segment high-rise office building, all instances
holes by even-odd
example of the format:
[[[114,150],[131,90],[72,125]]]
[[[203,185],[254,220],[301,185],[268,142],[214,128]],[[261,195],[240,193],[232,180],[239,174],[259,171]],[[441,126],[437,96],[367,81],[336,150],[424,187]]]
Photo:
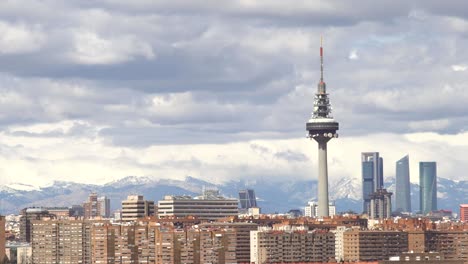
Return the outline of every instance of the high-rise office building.
[[[436,162],[419,162],[419,173],[420,195],[420,207],[421,213],[426,214],[432,211],[437,211],[437,175]]]
[[[110,200],[105,196],[97,197],[99,196],[95,193],[91,193],[88,198],[88,202],[87,200],[83,205],[84,211],[84,215],[85,219],[92,219],[98,217],[110,218]]]
[[[102,196],[97,199],[98,207],[98,215],[105,218],[109,218],[110,216],[110,199],[105,196]]]
[[[461,204],[460,207],[460,220],[463,222],[468,222],[468,204]]]
[[[257,207],[257,205],[255,193],[253,189],[247,189],[243,190],[240,190],[239,193],[239,198],[240,208],[242,209],[246,209],[253,208]]]
[[[395,200],[395,210],[401,212],[411,212],[410,182],[409,161],[409,156],[407,155],[402,158],[396,162],[396,177]]]
[[[84,211],[84,215],[85,219],[90,219],[94,218],[98,216],[98,200],[97,202],[98,197],[96,193],[92,193],[88,196],[88,200],[85,202],[83,204]]]
[[[145,198],[141,195],[129,195],[126,200],[122,200],[122,214],[121,216],[123,221],[134,221],[141,218],[154,215],[154,201],[148,201],[143,199]]]
[[[217,190],[204,190],[203,195],[194,198],[190,196],[175,196],[169,195],[165,196],[163,200],[158,201],[158,218],[175,217],[187,217],[192,216],[201,219],[207,219],[212,220],[232,216],[236,216],[239,214],[238,203],[239,203],[237,199],[222,197]]]
[[[370,194],[374,193],[383,188],[383,159],[380,157],[378,152],[364,152],[361,154],[362,166],[362,179],[363,201],[363,213],[369,213],[370,203],[371,199]]]

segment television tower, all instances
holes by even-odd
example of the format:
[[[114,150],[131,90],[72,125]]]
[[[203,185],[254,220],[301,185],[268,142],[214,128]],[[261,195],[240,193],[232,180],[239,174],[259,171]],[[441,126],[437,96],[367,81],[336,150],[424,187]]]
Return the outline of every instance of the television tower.
[[[332,108],[326,90],[326,85],[323,79],[323,52],[322,39],[321,37],[320,50],[321,76],[318,85],[317,93],[315,94],[313,111],[311,117],[306,124],[306,129],[308,132],[308,137],[317,141],[318,145],[319,164],[318,189],[318,217],[330,216],[329,215],[328,177],[327,158],[327,142],[333,138],[339,137],[336,132],[339,128],[339,124],[335,121],[331,115]]]

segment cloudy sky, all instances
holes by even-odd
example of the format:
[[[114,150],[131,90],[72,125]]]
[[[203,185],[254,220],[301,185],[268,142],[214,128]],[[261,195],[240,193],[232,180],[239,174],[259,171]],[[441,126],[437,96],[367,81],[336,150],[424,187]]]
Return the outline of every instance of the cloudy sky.
[[[319,38],[324,35],[325,63],[325,78],[334,109],[334,116],[340,123],[340,137],[329,143],[329,164],[332,181],[342,177],[360,178],[360,151],[379,151],[383,157],[386,177],[394,176],[394,162],[406,154],[410,155],[412,181],[417,182],[418,160],[437,161],[439,177],[467,180],[468,158],[468,1],[347,1],[213,0],[197,1],[118,0],[74,1],[42,0],[2,0],[0,4],[0,184],[22,183],[40,186],[59,180],[103,184],[129,175],[181,179],[188,175],[216,182],[232,179],[263,178],[316,179],[317,144],[306,139],[305,124],[312,110],[313,97],[319,77]]]

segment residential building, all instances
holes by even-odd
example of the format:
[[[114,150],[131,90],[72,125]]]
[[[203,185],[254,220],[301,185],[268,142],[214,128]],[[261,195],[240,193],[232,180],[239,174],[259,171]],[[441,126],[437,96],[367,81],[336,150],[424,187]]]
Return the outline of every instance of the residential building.
[[[409,162],[409,156],[407,155],[402,158],[396,162],[396,176],[395,199],[395,211],[402,212],[411,212],[411,195],[410,197],[411,189],[410,181]]]
[[[11,242],[6,245],[6,255],[9,261],[8,263],[25,264],[31,264],[32,262],[32,248],[30,244],[29,243],[21,242]]]
[[[309,231],[307,227],[282,226],[273,228],[261,227],[256,231],[251,231],[250,235],[251,257],[251,263],[259,264],[272,263],[327,262],[335,259],[335,245],[334,234],[330,232],[319,230]]]
[[[257,230],[259,225],[252,223],[232,223],[212,222],[214,223],[209,223],[198,225],[203,229],[224,230],[231,230],[235,233],[236,241],[235,245],[232,245],[235,247],[236,263],[250,263],[250,231]]]
[[[5,225],[6,223],[5,216],[0,215],[0,260],[2,264],[5,259],[6,261],[6,256],[5,254],[6,250],[5,231]]]
[[[156,263],[188,263],[192,264],[199,263],[239,263],[236,258],[236,238],[235,231],[231,229],[207,227],[203,225],[183,228],[176,228],[170,225],[161,225],[156,228],[155,242],[156,248]]]
[[[408,232],[392,231],[371,231],[353,230],[351,231],[344,232],[343,239],[344,257],[344,261],[352,262],[361,261],[369,261],[388,260],[390,256],[395,256],[408,251]]]
[[[441,254],[445,257],[445,260],[463,260],[468,264],[468,230],[467,229],[463,230],[434,230],[425,232],[425,252],[437,252]]]
[[[432,211],[437,211],[437,177],[436,162],[419,162],[419,173],[420,195],[420,209],[422,214],[427,214]]]
[[[32,248],[32,263],[38,264],[61,263],[68,264],[83,263],[91,263],[92,258],[91,253],[91,247],[90,230],[94,220],[67,220],[44,219],[42,220],[32,220],[31,244]]]
[[[468,222],[468,204],[461,204],[460,207],[460,220],[463,222]]]
[[[88,200],[87,201],[83,203],[84,213],[85,220],[86,219],[93,219],[99,216],[98,205],[98,197],[96,193],[92,193],[88,196]]]
[[[67,218],[71,216],[71,208],[67,207],[45,207],[44,209],[48,211],[50,215],[55,215],[55,218],[59,219],[63,218]]]
[[[364,213],[369,213],[370,203],[370,195],[378,190],[383,188],[383,159],[380,157],[378,152],[364,152],[361,154],[362,170],[362,178],[363,210]]]
[[[318,203],[314,201],[309,201],[307,206],[305,207],[304,208],[304,215],[307,217],[312,217],[317,218],[318,216]],[[336,215],[336,209],[335,202],[330,202],[329,205],[329,216],[331,217]]]
[[[20,215],[21,215],[20,219],[19,234],[19,240],[22,242],[26,242],[30,243],[31,241],[31,230],[32,226],[31,221],[34,220],[40,220],[46,218],[55,218],[55,215],[50,214],[49,211],[43,208],[36,208],[32,207],[34,208],[25,208],[20,211]]]
[[[445,259],[444,255],[437,252],[422,252],[420,253],[408,252],[406,253],[402,253],[401,255],[393,257],[388,260],[380,261],[379,264],[464,264],[464,260],[449,260]]]

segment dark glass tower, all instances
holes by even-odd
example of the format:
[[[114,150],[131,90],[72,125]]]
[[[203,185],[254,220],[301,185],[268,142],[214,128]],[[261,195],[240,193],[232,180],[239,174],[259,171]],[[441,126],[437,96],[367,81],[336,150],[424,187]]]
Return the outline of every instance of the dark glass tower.
[[[362,169],[363,207],[363,213],[369,213],[369,208],[371,199],[370,195],[375,192],[383,188],[383,159],[380,157],[378,152],[363,152],[361,155],[362,165]]]
[[[240,208],[242,209],[246,209],[258,207],[257,206],[255,193],[253,189],[247,189],[245,190],[240,190],[239,192],[239,196]]]
[[[329,216],[328,176],[327,157],[327,142],[333,138],[338,136],[336,132],[339,128],[339,124],[333,118],[331,114],[331,106],[326,89],[326,85],[323,78],[323,49],[321,44],[320,50],[321,72],[321,76],[314,99],[314,108],[311,117],[306,124],[306,129],[308,132],[308,137],[315,140],[318,144],[318,152],[319,160],[318,165],[319,169],[318,174],[318,217]]]
[[[436,162],[419,162],[419,173],[420,195],[420,209],[422,214],[427,214],[432,211],[437,211],[437,175]]]
[[[395,201],[395,205],[396,211],[405,212],[411,212],[410,182],[409,161],[409,156],[407,155],[402,158],[396,162],[396,178]]]

